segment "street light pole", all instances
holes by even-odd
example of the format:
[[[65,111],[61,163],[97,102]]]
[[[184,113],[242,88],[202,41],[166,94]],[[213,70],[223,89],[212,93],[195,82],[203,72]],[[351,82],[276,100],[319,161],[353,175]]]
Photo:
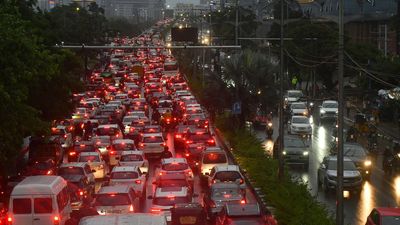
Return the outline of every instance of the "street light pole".
[[[239,13],[238,7],[239,5],[239,0],[236,0],[236,11],[235,26],[235,45],[238,45],[238,31],[239,27],[238,29]]]
[[[344,0],[339,0],[339,32],[338,55],[338,101],[339,105],[338,110],[338,143],[337,166],[337,191],[336,222],[337,225],[344,225],[343,186],[343,162],[344,158],[343,151],[343,146],[344,110],[344,94],[343,85],[344,67],[343,62],[344,64]]]
[[[283,63],[284,59],[284,51],[283,47],[284,43],[284,37],[283,33],[284,29],[284,14],[283,16],[284,2],[286,0],[281,0],[280,5],[281,10],[280,27],[280,81],[279,102],[279,141],[278,158],[279,162],[278,175],[279,179],[282,180],[284,175],[283,148],[284,150],[284,119],[283,121],[284,112],[283,114],[284,100],[283,94],[284,88],[284,67]]]

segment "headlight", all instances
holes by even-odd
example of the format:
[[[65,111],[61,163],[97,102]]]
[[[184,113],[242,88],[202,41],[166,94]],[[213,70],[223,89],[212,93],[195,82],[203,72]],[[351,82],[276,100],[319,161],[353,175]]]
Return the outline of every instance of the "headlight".
[[[336,110],[335,113],[338,114],[338,110]]]
[[[270,121],[268,124],[269,127],[272,127],[272,123]]]
[[[309,154],[308,150],[307,152],[306,150],[304,153],[303,151],[303,156],[308,156]]]
[[[304,116],[307,116],[308,113],[305,111],[303,113]]]
[[[283,151],[282,154],[285,155],[286,155],[286,151]]]
[[[364,163],[364,166],[368,166],[366,167],[371,166],[372,162],[370,160],[366,160]]]
[[[326,111],[322,109],[320,111],[321,115],[322,114],[326,113]]]
[[[311,106],[314,106],[314,104],[315,103],[311,102],[310,101],[309,106],[313,107]]]

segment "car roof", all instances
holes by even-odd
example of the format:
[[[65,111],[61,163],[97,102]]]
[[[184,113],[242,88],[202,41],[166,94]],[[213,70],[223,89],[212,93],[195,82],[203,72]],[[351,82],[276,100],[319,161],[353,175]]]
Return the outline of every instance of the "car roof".
[[[224,151],[219,147],[207,147],[203,152],[203,153],[214,152],[220,152],[225,153],[225,151]]]
[[[59,166],[62,167],[81,167],[83,168],[86,164],[87,166],[87,162],[70,162],[68,163],[63,163]]]
[[[226,206],[226,211],[229,216],[250,216],[261,215],[261,211],[259,205],[257,204],[253,204],[249,203],[243,204],[227,203]]]
[[[102,124],[104,125],[100,125],[98,126],[99,130],[101,128],[119,128],[118,124]]]
[[[130,188],[130,186],[126,185],[115,185],[111,186],[104,186],[100,188],[97,194],[101,194],[116,193],[128,193]]]
[[[136,172],[138,168],[137,166],[115,166],[112,170],[111,172]]]
[[[214,167],[214,168],[216,172],[223,171],[236,171],[240,172],[240,169],[238,165],[217,165],[215,166]]]
[[[165,159],[161,159],[161,163],[162,165],[165,164],[180,163],[187,163],[187,162],[186,158],[163,158]]]
[[[122,150],[121,155],[131,155],[131,154],[144,156],[144,153],[141,151],[123,151]]]
[[[92,155],[99,156],[100,155],[99,152],[82,152],[78,155],[82,156],[87,155]]]
[[[54,194],[58,194],[67,184],[67,183],[62,177],[58,176],[53,176],[43,175],[41,176],[31,176],[27,177],[18,184],[16,185],[12,191],[12,196],[19,195],[24,195],[47,194],[47,195],[51,193]]]
[[[173,196],[178,197],[187,196],[188,192],[188,188],[186,187],[161,187],[163,188],[157,187],[155,191],[155,197],[167,197],[172,195]]]
[[[183,173],[165,173],[167,174],[163,174],[157,179],[162,180],[183,180],[181,179],[187,180],[187,176]]]
[[[165,225],[167,224],[165,215],[158,215],[147,213],[135,213],[133,214],[124,214],[108,215],[104,216],[104,215],[89,216],[85,217],[80,221],[79,225],[94,225],[92,224],[101,225]]]
[[[134,144],[134,141],[130,139],[117,139],[113,141],[113,144],[124,144],[122,143],[129,144]]]
[[[158,136],[163,137],[162,133],[145,133],[144,132],[143,137],[147,137]]]
[[[337,161],[337,156],[328,156],[325,158],[329,161]],[[344,157],[344,161],[351,161],[352,163],[352,160],[350,158],[346,157]]]
[[[378,207],[380,208],[375,208],[381,215],[386,216],[400,216],[400,208],[384,207]]]
[[[308,117],[304,116],[292,116],[292,120],[294,118],[304,118],[308,119]]]
[[[339,103],[335,100],[324,100],[322,103],[322,104],[327,103]]]
[[[229,188],[240,188],[240,185],[236,183],[230,182],[216,182],[218,183],[213,183],[210,188],[211,189]]]

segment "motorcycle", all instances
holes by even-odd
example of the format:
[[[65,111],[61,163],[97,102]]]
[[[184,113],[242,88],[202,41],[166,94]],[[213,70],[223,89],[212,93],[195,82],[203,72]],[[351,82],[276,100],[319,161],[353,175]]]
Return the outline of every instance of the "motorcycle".
[[[383,169],[385,174],[388,175],[399,174],[400,172],[400,153],[396,153],[398,154],[395,154],[390,157],[385,157],[383,160]]]
[[[161,125],[164,129],[166,133],[167,132],[170,130],[174,129],[176,125],[177,120],[176,118],[168,117],[169,118],[162,117],[161,120]]]
[[[268,121],[267,123],[266,130],[266,134],[268,139],[271,139],[273,134],[273,125],[271,121]]]

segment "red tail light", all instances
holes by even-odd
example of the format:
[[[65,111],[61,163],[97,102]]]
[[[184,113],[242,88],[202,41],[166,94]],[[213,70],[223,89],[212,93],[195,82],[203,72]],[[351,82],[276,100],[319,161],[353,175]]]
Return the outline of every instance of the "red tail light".
[[[182,135],[178,134],[176,134],[175,137],[176,138],[180,139],[181,137],[182,139]]]
[[[48,170],[46,174],[49,175],[51,175],[52,174],[52,170]]]
[[[245,198],[244,200],[243,198],[240,202],[241,204],[245,204],[246,202]]]
[[[191,140],[187,140],[186,143],[189,144],[193,142]]]
[[[216,183],[216,179],[215,181],[213,178],[212,183]]]
[[[164,143],[162,143],[159,145],[165,147],[167,145]]]
[[[115,155],[115,151],[110,151],[111,156],[112,155]]]
[[[59,216],[54,216],[53,219],[53,225],[59,225],[60,224],[60,220]]]
[[[12,217],[8,216],[7,219],[7,224],[12,225],[13,220]]]
[[[242,179],[240,179],[240,184],[243,184],[244,182],[244,180]]]
[[[189,153],[185,153],[185,156],[188,157],[189,157],[190,154]]]
[[[139,145],[140,147],[144,147],[144,143],[140,143]]]
[[[137,184],[141,184],[141,180],[135,180],[136,185]]]
[[[214,139],[211,139],[207,142],[211,143],[215,143]]]
[[[79,190],[79,192],[78,190],[79,196],[83,196],[84,195],[84,191],[83,190]]]
[[[134,208],[133,205],[130,205],[129,210],[130,212],[134,212]]]
[[[158,209],[153,209],[155,208],[151,209],[151,212],[156,213],[160,212],[162,210]]]
[[[64,138],[67,138],[67,135],[65,133]]]
[[[75,156],[76,154],[76,152],[69,152],[70,157],[71,156]]]

